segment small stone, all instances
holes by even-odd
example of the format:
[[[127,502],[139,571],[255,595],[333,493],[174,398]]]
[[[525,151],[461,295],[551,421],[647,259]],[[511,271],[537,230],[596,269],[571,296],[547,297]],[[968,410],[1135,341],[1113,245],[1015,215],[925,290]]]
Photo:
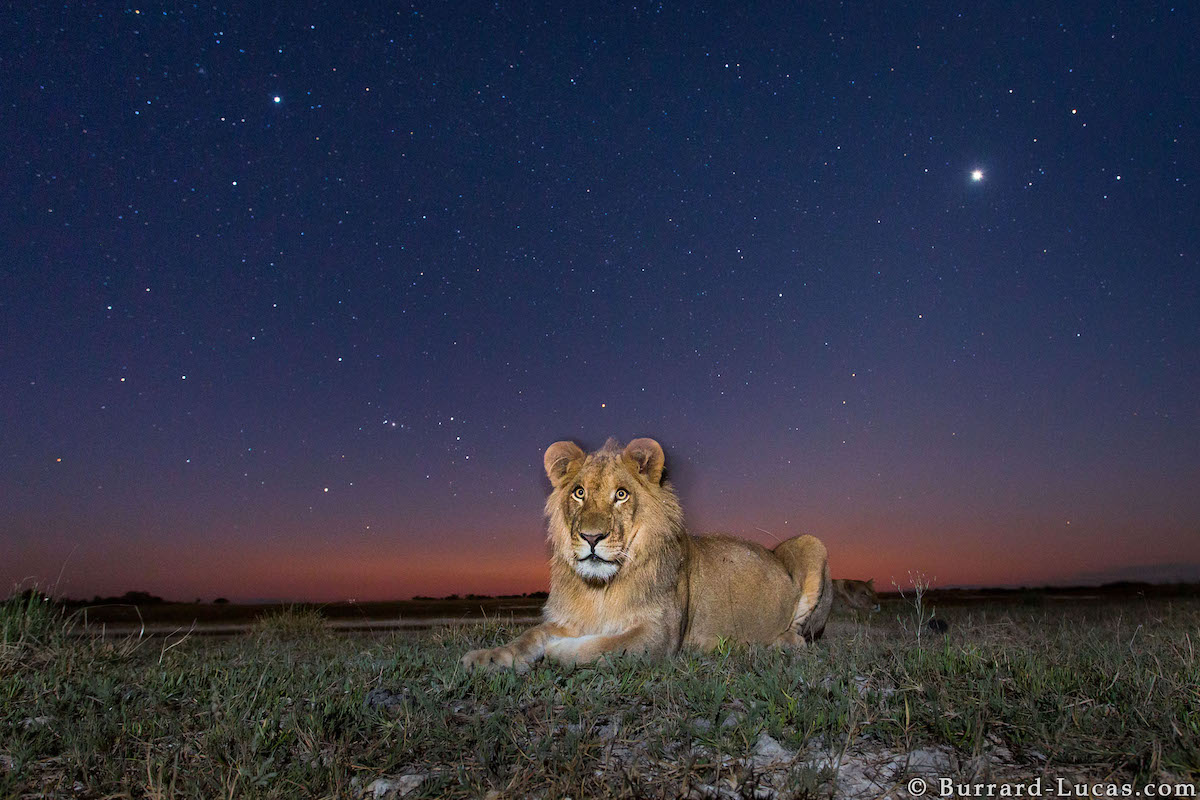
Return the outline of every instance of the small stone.
[[[389,800],[404,797],[413,792],[424,780],[426,776],[421,774],[411,774],[392,778],[378,778],[367,787],[367,795],[375,800]]]
[[[1001,742],[997,742],[989,750],[987,754],[989,758],[993,763],[1006,764],[1012,764],[1015,760],[1011,750]]]
[[[375,687],[369,691],[364,699],[364,709],[380,709],[389,712],[396,710],[404,703],[405,698],[403,693],[396,693],[382,687]]]
[[[764,731],[759,737],[753,749],[753,758],[755,765],[761,768],[780,765],[794,760],[796,754],[783,747],[777,740]]]
[[[601,726],[597,729],[596,734],[599,740],[605,742],[612,741],[617,737],[620,728],[619,724],[615,719]]]

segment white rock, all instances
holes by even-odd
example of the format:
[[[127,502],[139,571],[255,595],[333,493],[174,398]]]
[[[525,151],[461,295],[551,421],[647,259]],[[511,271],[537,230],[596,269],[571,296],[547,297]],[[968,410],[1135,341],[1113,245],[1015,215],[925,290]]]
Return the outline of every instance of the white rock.
[[[907,767],[907,772],[914,774],[931,774],[939,776],[944,776],[950,774],[954,767],[954,755],[945,747],[929,747],[908,752],[907,757],[901,756],[899,760],[901,768]]]
[[[781,765],[792,761],[795,757],[795,753],[785,748],[776,740],[764,731],[758,739],[753,750],[753,761],[757,767],[764,768]]]
[[[392,778],[378,778],[367,787],[367,794],[375,800],[389,800],[406,796],[414,791],[424,780],[426,776],[422,774],[410,774]]]

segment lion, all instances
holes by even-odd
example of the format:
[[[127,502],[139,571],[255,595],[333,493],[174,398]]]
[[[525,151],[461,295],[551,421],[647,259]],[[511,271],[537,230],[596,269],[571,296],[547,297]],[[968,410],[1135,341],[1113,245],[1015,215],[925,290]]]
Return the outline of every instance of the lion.
[[[460,662],[467,668],[511,668],[522,672],[544,657],[565,664],[590,662],[607,654],[638,653],[661,658],[685,647],[712,651],[722,639],[797,649],[822,636],[833,598],[826,547],[815,536],[792,537],[769,550],[759,544],[724,535],[694,536],[686,532],[678,496],[663,475],[665,459],[662,447],[654,439],[638,438],[622,448],[614,438],[589,455],[571,441],[557,441],[545,451],[544,468],[553,488],[545,505],[550,549],[550,592],[543,610],[543,621],[504,646],[469,651]]]
[[[847,579],[833,579],[832,585],[835,602],[839,605],[847,608],[861,610],[879,610],[879,601],[871,578],[866,581]]]

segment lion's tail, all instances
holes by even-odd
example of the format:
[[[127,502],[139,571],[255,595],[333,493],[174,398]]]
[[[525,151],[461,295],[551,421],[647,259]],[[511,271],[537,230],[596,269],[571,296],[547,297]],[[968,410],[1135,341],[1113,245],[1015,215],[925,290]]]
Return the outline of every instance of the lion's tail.
[[[832,603],[832,587],[826,547],[814,536],[804,535],[787,540],[776,547],[775,552],[783,561],[800,592],[791,626],[796,633],[811,641],[820,637],[824,630]]]

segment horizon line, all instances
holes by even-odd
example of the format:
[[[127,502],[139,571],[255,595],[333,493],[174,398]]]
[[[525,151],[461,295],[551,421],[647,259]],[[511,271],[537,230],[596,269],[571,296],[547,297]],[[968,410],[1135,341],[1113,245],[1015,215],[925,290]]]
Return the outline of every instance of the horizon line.
[[[54,602],[85,604],[100,602],[117,605],[129,594],[145,595],[148,604],[212,605],[341,604],[364,605],[419,601],[437,601],[507,599],[541,599],[540,595],[548,595],[550,589],[542,588],[529,591],[494,594],[481,594],[476,592],[456,593],[439,596],[422,594],[384,599],[366,599],[348,598],[323,600],[299,597],[277,598],[249,598],[234,600],[219,596],[211,600],[185,600],[164,598],[139,590],[131,590],[123,595],[95,596],[91,599],[56,596],[31,587],[18,591],[14,591],[5,598],[5,602],[33,592]],[[1156,581],[1116,580],[1098,583],[1040,584],[952,584],[926,587],[923,592],[950,591],[984,591],[1003,592],[1049,590],[1065,591],[1139,587],[1164,588],[1200,587],[1200,581]],[[914,590],[913,586],[903,587],[892,584],[892,588],[877,590],[878,596],[901,596]],[[127,601],[123,604],[138,605]]]

